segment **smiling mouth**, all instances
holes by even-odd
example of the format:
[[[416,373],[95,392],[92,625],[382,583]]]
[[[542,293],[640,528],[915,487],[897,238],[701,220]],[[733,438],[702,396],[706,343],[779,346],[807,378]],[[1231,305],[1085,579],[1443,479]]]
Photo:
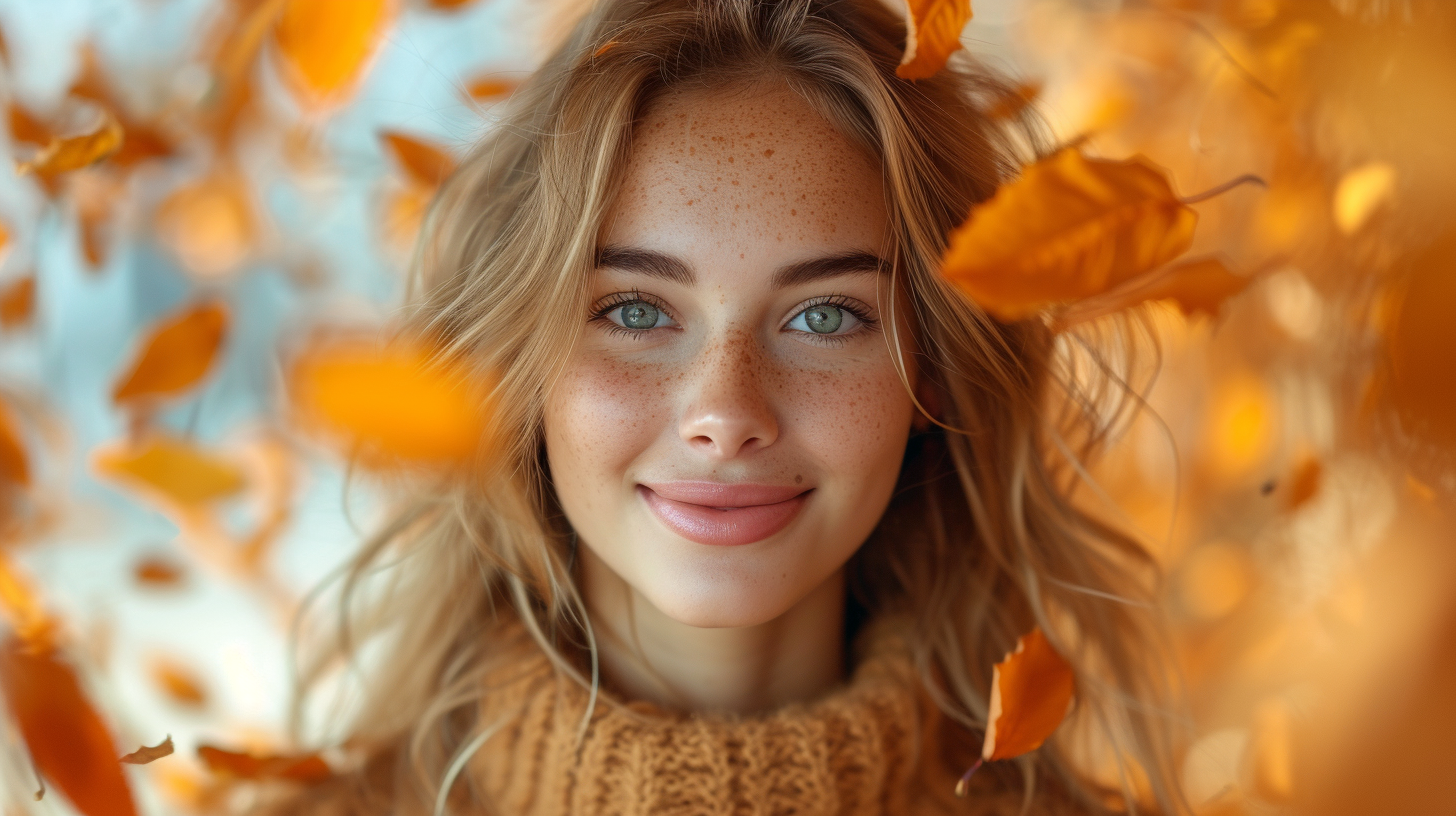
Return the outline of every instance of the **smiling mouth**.
[[[768,538],[786,527],[800,512],[812,490],[765,485],[730,485],[706,482],[672,482],[651,485],[639,484],[636,489],[650,510],[669,529],[686,539],[703,545],[730,546],[749,544]]]

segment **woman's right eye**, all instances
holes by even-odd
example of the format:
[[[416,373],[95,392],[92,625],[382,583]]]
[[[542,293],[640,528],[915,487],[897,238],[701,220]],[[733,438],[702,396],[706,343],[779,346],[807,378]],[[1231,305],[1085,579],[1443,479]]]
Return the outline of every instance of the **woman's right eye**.
[[[652,304],[642,300],[634,300],[611,308],[603,315],[617,325],[628,330],[645,330],[677,325],[665,312]]]

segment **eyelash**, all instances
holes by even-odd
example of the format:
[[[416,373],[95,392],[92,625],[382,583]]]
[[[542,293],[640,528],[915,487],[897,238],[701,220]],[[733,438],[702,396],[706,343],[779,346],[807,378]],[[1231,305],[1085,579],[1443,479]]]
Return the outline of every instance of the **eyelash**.
[[[670,311],[662,301],[649,294],[635,291],[614,293],[595,304],[589,322],[603,323],[603,328],[614,335],[639,340],[650,330],[628,329],[607,318],[608,314],[619,307],[635,302],[646,302],[674,319]],[[847,340],[863,331],[878,330],[879,322],[847,296],[837,294],[817,297],[804,303],[790,315],[789,321],[815,306],[830,305],[848,312],[860,322],[860,329],[845,335],[822,335],[800,332],[809,335],[813,342],[832,347],[842,346]]]

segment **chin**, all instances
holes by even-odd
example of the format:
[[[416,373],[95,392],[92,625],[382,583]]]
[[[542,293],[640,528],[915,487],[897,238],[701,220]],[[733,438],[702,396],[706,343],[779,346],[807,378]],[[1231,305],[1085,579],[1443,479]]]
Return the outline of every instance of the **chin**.
[[[707,571],[689,570],[673,575],[654,576],[654,587],[640,587],[639,591],[663,614],[681,624],[701,628],[726,628],[749,627],[767,623],[784,614],[810,590],[777,578],[770,580],[767,576],[746,575],[702,574]]]

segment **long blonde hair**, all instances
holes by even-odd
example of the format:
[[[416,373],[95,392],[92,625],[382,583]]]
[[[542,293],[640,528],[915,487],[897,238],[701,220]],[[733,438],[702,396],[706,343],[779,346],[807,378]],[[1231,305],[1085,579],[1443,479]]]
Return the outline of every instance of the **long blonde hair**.
[[[596,6],[548,61],[516,92],[503,116],[442,189],[425,224],[410,287],[407,328],[440,340],[444,356],[467,363],[494,385],[495,444],[469,476],[408,490],[389,523],[366,542],[343,576],[338,628],[301,672],[300,701],[331,669],[373,650],[346,742],[370,757],[357,776],[390,774],[388,810],[428,809],[484,724],[475,721],[486,674],[504,657],[492,633],[504,617],[518,619],[565,676],[592,686],[590,627],[570,573],[571,534],[556,505],[542,453],[542,403],[584,320],[545,330],[520,315],[584,315],[599,227],[630,155],[633,125],[665,90],[780,77],[882,166],[896,252],[894,291],[908,299],[913,324],[889,332],[912,332],[931,428],[912,437],[895,497],[877,529],[848,565],[854,615],[900,615],[927,692],[947,716],[972,732],[985,728],[991,668],[1031,626],[1040,625],[1078,669],[1077,721],[1095,725],[1166,810],[1176,810],[1169,739],[1159,708],[1165,675],[1150,666],[1153,563],[1135,542],[1072,506],[1068,491],[1107,431],[1105,399],[1087,389],[1106,379],[1097,368],[1075,370],[1049,330],[1037,321],[999,325],[939,277],[938,262],[950,232],[1036,149],[1036,129],[1028,118],[1012,129],[982,113],[1006,86],[962,55],[934,78],[909,83],[894,76],[904,43],[905,21],[875,0],[608,0]],[[1056,739],[1021,763],[1025,781],[1046,777],[1095,812],[1106,796],[1075,768],[1065,745]],[[330,796],[367,796],[363,782],[334,789]]]

